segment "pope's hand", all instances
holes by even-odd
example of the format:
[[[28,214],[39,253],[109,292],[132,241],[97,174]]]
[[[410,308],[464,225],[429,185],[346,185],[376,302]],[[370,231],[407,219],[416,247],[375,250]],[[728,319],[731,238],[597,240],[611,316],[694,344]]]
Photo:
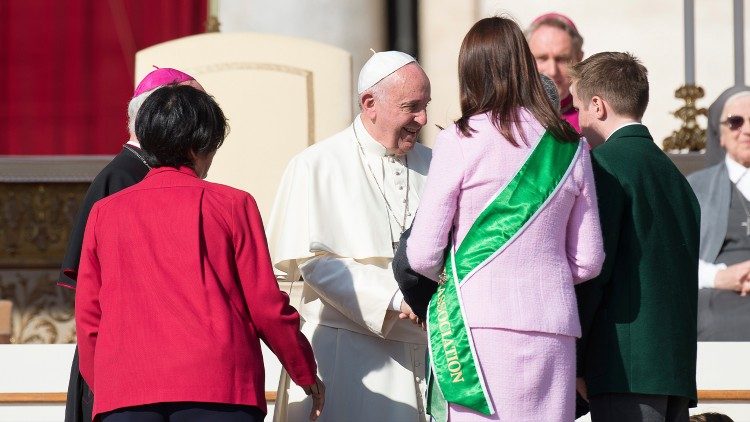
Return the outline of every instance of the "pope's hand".
[[[426,330],[426,322],[421,320],[413,311],[409,305],[403,300],[402,301],[400,306],[400,310],[399,319],[409,319],[415,324],[421,326],[423,330]]]
[[[325,385],[317,375],[316,377],[315,383],[307,386],[302,387],[306,394],[312,397],[313,403],[310,415],[310,421],[316,421],[321,414],[324,406],[325,398]]]
[[[587,386],[584,380],[584,378],[577,378],[576,381],[576,390],[581,397],[585,400],[588,401],[587,388]]]

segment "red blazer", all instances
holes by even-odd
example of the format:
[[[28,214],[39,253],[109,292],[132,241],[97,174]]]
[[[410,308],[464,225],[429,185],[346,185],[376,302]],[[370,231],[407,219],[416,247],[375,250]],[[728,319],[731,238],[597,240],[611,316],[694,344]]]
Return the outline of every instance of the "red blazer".
[[[253,405],[265,410],[263,361],[259,339],[263,340],[278,357],[294,382],[300,385],[313,385],[316,367],[310,344],[299,330],[299,314],[289,303],[289,297],[279,290],[272,268],[261,218],[254,199],[246,192],[199,179],[191,169],[162,167],[150,171],[142,182],[99,201],[93,207],[86,226],[76,292],[76,320],[81,373],[94,392],[94,415],[124,407],[154,403],[187,401]]]

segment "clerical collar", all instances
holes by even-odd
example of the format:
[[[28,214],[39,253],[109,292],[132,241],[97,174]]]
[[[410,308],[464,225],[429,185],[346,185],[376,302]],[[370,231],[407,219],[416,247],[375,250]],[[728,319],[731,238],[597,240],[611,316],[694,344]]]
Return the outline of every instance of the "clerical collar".
[[[572,94],[570,94],[561,100],[560,104],[561,114],[565,114],[570,112],[574,110]]]
[[[736,184],[746,175],[748,168],[747,168],[730,157],[730,155],[726,153],[725,157],[725,161],[728,173],[729,178],[732,182]]]
[[[132,154],[143,163],[146,168],[151,169],[144,155],[139,143],[137,141],[133,142],[129,141],[123,145],[123,148],[128,151]]]
[[[131,139],[127,141],[126,144],[131,145],[137,148],[142,149],[142,148],[138,140],[134,139]]]
[[[388,153],[386,148],[372,137],[366,129],[361,119],[361,113],[355,119],[353,125],[364,152],[382,157],[393,155]]]

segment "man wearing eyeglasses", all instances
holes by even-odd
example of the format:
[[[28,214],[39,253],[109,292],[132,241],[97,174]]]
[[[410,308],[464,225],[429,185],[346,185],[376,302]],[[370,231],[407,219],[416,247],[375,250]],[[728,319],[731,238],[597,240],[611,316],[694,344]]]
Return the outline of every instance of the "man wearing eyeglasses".
[[[700,243],[698,313],[698,341],[750,341],[750,200],[750,175],[747,170],[750,166],[750,87],[741,86],[728,89],[709,108],[708,150],[723,148],[726,155],[716,164],[687,177],[699,201],[702,213]]]

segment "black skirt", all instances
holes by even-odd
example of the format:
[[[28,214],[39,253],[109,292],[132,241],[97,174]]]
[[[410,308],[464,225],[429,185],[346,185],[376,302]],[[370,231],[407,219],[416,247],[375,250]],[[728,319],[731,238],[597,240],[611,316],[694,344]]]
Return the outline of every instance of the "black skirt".
[[[750,341],[750,296],[741,296],[736,292],[727,290],[710,288],[699,289],[698,300],[698,341]]]

